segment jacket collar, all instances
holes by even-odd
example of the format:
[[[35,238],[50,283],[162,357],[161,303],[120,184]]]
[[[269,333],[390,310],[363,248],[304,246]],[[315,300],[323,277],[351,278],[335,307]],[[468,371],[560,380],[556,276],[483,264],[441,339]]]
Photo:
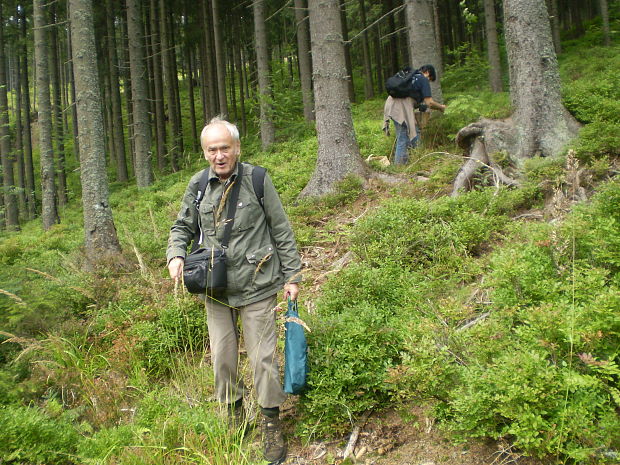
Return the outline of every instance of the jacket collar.
[[[237,177],[239,164],[241,162],[237,161],[235,165],[235,167],[232,174],[225,180],[224,184],[226,184]],[[209,167],[209,176],[208,180],[210,185],[213,182],[217,181],[219,182],[220,180],[216,173],[213,171],[211,167]]]

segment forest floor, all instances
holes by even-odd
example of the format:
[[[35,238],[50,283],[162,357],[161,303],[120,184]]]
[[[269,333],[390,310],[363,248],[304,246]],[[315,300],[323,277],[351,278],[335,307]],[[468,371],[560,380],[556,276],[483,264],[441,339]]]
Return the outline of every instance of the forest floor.
[[[289,437],[289,452],[285,465],[330,465],[355,463],[366,465],[504,465],[508,464],[527,465],[541,465],[545,463],[519,454],[511,450],[507,443],[492,441],[471,441],[457,445],[435,423],[431,414],[431,407],[412,404],[376,412],[370,412],[363,425],[351,425],[351,432],[342,437],[320,442],[303,443],[295,437],[296,399],[292,396],[283,409],[283,417]],[[422,195],[424,179],[412,174],[394,176],[391,181],[400,178],[402,184],[395,188],[392,182],[371,181],[366,191],[371,195],[363,195],[336,215],[323,218],[317,221],[323,240],[301,250],[304,272],[304,281],[300,298],[310,313],[314,310],[313,298],[320,293],[320,288],[329,275],[342,269],[352,259],[345,233],[361,218],[374,209],[386,198],[399,195]],[[360,432],[347,459],[343,456],[355,428]]]

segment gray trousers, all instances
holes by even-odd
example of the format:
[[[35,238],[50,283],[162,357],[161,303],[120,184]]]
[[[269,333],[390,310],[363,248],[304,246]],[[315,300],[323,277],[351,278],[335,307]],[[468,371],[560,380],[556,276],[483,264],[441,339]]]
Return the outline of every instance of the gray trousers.
[[[212,361],[215,377],[216,398],[221,402],[230,404],[244,397],[246,389],[238,373],[239,363],[238,349],[239,343],[239,333],[237,321],[240,316],[242,324],[245,346],[253,374],[254,385],[256,390],[258,404],[264,408],[279,407],[284,401],[286,396],[282,388],[276,355],[277,336],[275,318],[276,294],[261,301],[237,308],[232,308],[207,298],[206,302],[208,326]]]

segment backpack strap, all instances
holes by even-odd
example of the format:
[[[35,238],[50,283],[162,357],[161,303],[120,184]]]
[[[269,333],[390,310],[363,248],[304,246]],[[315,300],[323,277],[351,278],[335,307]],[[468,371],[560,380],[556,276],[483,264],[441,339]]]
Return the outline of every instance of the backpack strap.
[[[264,181],[266,173],[266,168],[259,166],[254,166],[252,173],[252,183],[254,191],[260,205],[264,210]]]
[[[198,189],[196,193],[196,197],[193,203],[197,211],[199,210],[199,207],[204,196],[207,186],[209,182],[209,167],[203,171],[198,184]],[[199,245],[202,240],[202,231],[199,214],[198,214],[197,218],[198,224],[198,228],[195,233],[192,243],[191,253],[198,249]]]

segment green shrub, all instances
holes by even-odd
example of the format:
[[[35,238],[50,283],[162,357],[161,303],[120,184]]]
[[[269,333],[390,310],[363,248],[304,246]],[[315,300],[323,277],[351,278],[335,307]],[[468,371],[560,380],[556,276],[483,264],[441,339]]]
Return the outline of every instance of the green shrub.
[[[385,382],[390,367],[398,363],[401,341],[400,333],[397,329],[392,309],[388,307],[376,307],[367,303],[359,305],[355,310],[333,316],[325,315],[318,309],[317,317],[311,319],[311,326],[314,331],[307,336],[311,355],[307,394],[301,398],[300,404],[303,420],[299,427],[306,436],[334,431],[343,431],[350,420],[367,410],[382,405],[389,398],[390,388]]]
[[[606,156],[616,156],[620,155],[620,131],[618,131],[618,123],[614,122],[602,122],[598,121],[587,125],[581,129],[579,136],[570,146],[574,149],[577,157],[583,161],[589,161]]]
[[[490,238],[493,232],[499,230],[506,219],[500,216],[487,215],[483,211],[476,211],[477,207],[468,205],[466,200],[475,199],[474,203],[480,203],[475,194],[458,199],[444,198],[432,203],[423,200],[405,199],[392,200],[383,205],[375,214],[369,215],[357,224],[352,237],[352,250],[371,266],[381,266],[389,262],[412,270],[434,269],[436,273],[459,274],[463,265],[468,257],[480,252],[479,246]],[[487,192],[487,199],[491,200],[491,193]]]
[[[482,367],[474,364],[461,368],[462,380],[455,387],[446,424],[448,428],[466,437],[479,437],[508,438],[519,449],[529,454],[540,456],[560,454],[582,460],[591,455],[598,448],[616,447],[614,436],[620,429],[617,424],[609,429],[609,416],[613,414],[614,407],[608,403],[609,396],[596,379],[568,367],[560,367],[550,362],[544,351],[515,347],[497,357],[492,365]]]
[[[64,464],[79,463],[75,456],[76,445],[81,436],[73,425],[64,415],[52,419],[42,410],[36,407],[28,407],[9,405],[0,407],[0,459],[5,463],[54,464]]]
[[[154,309],[157,313],[157,318],[152,321],[140,321],[133,326],[132,331],[139,341],[137,349],[143,359],[150,373],[157,376],[169,373],[173,365],[172,361],[182,352],[202,352],[207,340],[206,311],[202,302],[192,297],[177,300],[174,296],[168,296],[166,306],[160,309]]]

